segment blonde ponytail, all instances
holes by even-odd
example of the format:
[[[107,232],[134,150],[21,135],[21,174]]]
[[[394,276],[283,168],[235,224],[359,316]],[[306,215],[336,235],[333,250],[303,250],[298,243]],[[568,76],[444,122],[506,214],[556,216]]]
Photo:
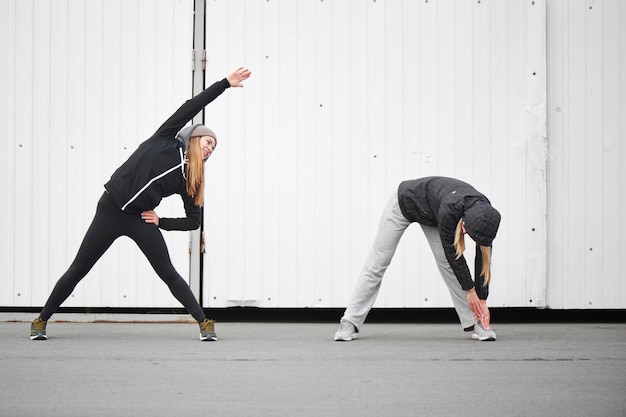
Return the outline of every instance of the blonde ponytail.
[[[203,154],[200,145],[200,139],[199,135],[194,137],[190,138],[186,155],[188,160],[186,172],[186,190],[188,195],[194,198],[194,202],[196,206],[203,206],[204,188],[204,169]]]
[[[481,275],[484,276],[484,282],[483,286],[486,286],[490,282],[491,270],[490,272],[491,256],[491,246],[478,246],[482,254],[482,268]]]
[[[484,276],[484,281],[483,286],[485,286],[490,282],[491,274],[490,268],[491,260],[491,247],[479,245],[478,247],[481,253],[482,259],[482,265],[481,276]],[[465,243],[463,229],[463,219],[460,219],[455,230],[455,233],[453,245],[455,250],[457,260],[463,255],[465,248]]]
[[[455,251],[456,255],[456,259],[459,259],[463,255],[465,248],[465,243],[463,229],[463,221],[464,220],[460,219],[457,225],[455,232],[454,240],[453,244]]]

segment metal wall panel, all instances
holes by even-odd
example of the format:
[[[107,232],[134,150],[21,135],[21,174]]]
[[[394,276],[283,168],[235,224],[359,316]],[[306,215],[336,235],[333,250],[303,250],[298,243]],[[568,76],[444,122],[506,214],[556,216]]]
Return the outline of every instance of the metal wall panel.
[[[220,146],[206,168],[212,181],[207,191],[206,225],[207,253],[205,257],[203,301],[206,307],[249,305],[264,307],[345,307],[372,242],[382,208],[401,180],[430,175],[456,176],[470,182],[487,195],[504,216],[494,249],[494,274],[490,304],[496,306],[545,306],[546,262],[546,6],[544,1],[483,1],[299,0],[217,0],[207,2],[207,81],[212,82],[240,63],[253,69],[253,76],[242,91],[229,91],[226,105],[207,108],[207,123],[220,135]],[[452,305],[419,226],[410,226],[387,273],[376,307],[435,307]]]
[[[587,0],[566,1],[552,0],[548,3],[548,27],[549,103],[548,218],[549,227],[548,242],[548,305],[552,308],[573,309],[626,308],[626,282],[621,275],[622,262],[626,257],[626,173],[623,163],[626,155],[626,5],[620,0],[591,1]]]
[[[626,9],[619,0],[533,1],[342,1],[218,0],[207,2],[208,83],[218,79],[240,63],[255,71],[243,90],[229,91],[207,110],[207,121],[220,135],[220,147],[206,168],[212,181],[207,191],[207,244],[203,293],[206,306],[253,305],[268,307],[345,306],[372,241],[382,207],[401,179],[438,174],[462,177],[487,194],[504,217],[494,249],[494,281],[489,305],[564,308],[625,308],[626,283],[620,279],[619,260],[624,258],[624,161],[625,33]],[[0,306],[40,306],[77,251],[107,177],[191,91],[192,1],[30,1],[0,0],[0,123],[4,128],[0,166],[3,188],[0,217],[7,220],[0,241]],[[119,239],[64,305],[87,306],[179,306],[130,240]],[[418,226],[412,226],[404,237],[384,283],[376,306],[438,307],[451,305]],[[165,233],[177,270],[188,275],[187,233]],[[545,123],[546,51],[548,59],[548,169],[545,173]],[[160,214],[175,215],[181,206],[175,198],[159,207]]]
[[[111,174],[191,93],[191,64],[193,4],[190,0],[82,1],[78,0],[32,1],[2,0],[0,4],[0,52],[3,58],[0,67],[0,124],[4,129],[0,159],[3,194],[0,214],[8,223],[0,238],[0,306],[42,306],[59,277],[71,263],[93,215],[104,184]],[[118,240],[76,289],[63,306],[100,306],[123,307],[179,306],[135,245],[127,237]],[[174,263],[183,276],[189,275],[188,233],[165,233]],[[184,213],[179,199],[165,201],[157,210],[163,216],[178,216]]]

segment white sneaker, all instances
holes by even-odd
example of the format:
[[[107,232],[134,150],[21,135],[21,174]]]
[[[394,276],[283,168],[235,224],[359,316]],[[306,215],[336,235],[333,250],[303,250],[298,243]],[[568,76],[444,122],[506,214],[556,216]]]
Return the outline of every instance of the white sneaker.
[[[344,319],[340,319],[340,326],[338,330],[335,334],[334,339],[336,341],[350,341],[356,339],[356,335],[357,331],[355,327],[352,323]]]
[[[496,341],[496,334],[491,329],[487,330],[484,329],[480,321],[478,321],[475,325],[473,330],[472,339],[482,341]]]

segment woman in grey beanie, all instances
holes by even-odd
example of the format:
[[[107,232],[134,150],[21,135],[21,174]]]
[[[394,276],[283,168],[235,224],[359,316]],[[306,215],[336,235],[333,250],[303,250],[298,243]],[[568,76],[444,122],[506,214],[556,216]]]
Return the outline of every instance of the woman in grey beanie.
[[[119,236],[129,236],[145,255],[157,274],[169,288],[172,294],[198,322],[201,341],[215,341],[214,321],[208,319],[186,282],[175,269],[170,259],[165,241],[160,230],[194,230],[200,226],[204,191],[204,163],[216,147],[217,141],[215,133],[203,125],[197,124],[183,128],[196,114],[230,87],[241,87],[251,73],[248,69],[239,68],[221,80],[216,82],[197,95],[183,103],[112,175],[110,179],[104,186],[105,190],[98,203],[95,216],[71,265],[59,279],[40,314],[31,324],[30,336],[32,340],[47,340],[46,327],[48,319],[70,295],[76,286]],[[159,217],[154,210],[163,198],[174,194],[180,195],[187,216],[180,218]]]
[[[490,313],[486,304],[491,276],[491,247],[500,223],[500,215],[485,196],[470,185],[457,179],[444,177],[428,177],[401,182],[396,193],[392,195],[382,215],[376,237],[349,304],[340,321],[340,326],[335,335],[336,341],[349,341],[355,338],[373,305],[378,294],[384,273],[389,265],[404,231],[413,222],[419,223],[423,230],[434,255],[441,275],[450,292],[456,312],[465,331],[473,331],[472,338],[481,341],[494,341],[497,335],[490,328]],[[476,283],[472,278],[463,254],[465,248],[464,239],[465,232],[477,243],[475,269]]]

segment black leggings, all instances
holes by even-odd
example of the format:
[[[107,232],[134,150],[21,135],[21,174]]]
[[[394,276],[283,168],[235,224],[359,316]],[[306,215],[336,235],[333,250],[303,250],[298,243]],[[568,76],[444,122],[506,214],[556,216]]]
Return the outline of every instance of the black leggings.
[[[47,321],[58,308],[70,295],[76,286],[118,237],[123,236],[128,236],[135,242],[147,258],[157,274],[168,286],[174,296],[199,323],[205,319],[205,315],[185,280],[178,273],[172,265],[166,244],[160,231],[156,225],[147,223],[137,214],[127,214],[117,207],[109,194],[105,192],[98,203],[96,214],[85,236],[74,261],[58,281],[48,299],[40,315],[43,320]]]

